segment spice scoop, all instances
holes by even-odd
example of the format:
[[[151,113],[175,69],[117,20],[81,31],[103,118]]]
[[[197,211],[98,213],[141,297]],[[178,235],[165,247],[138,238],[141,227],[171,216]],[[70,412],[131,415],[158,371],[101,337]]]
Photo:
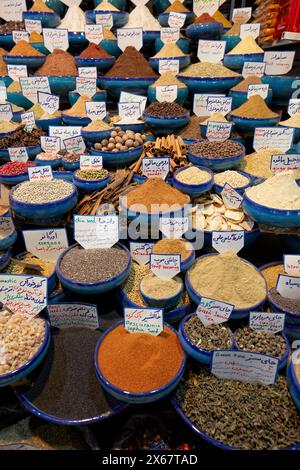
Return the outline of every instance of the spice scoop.
[[[143,299],[146,304],[152,307],[169,308],[173,307],[178,304],[183,292],[183,283],[180,277],[177,276],[171,279],[164,279],[157,277],[154,273],[150,273],[141,280],[139,287],[140,292]]]
[[[28,269],[39,272],[39,273],[43,271],[43,268],[40,266],[36,264],[34,264],[27,262],[19,260],[20,259],[11,258],[11,261],[14,262],[19,265],[27,269]]]

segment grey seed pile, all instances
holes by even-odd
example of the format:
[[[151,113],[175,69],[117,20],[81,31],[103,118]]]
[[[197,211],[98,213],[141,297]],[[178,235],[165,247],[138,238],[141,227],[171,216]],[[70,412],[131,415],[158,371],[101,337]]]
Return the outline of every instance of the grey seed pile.
[[[248,383],[231,380],[220,379],[210,373],[208,368],[202,367],[187,371],[176,392],[176,397],[182,410],[193,424],[211,437],[227,445],[244,450],[273,450],[285,448],[299,442],[300,436],[300,416],[291,398],[286,381],[285,376],[279,375],[275,384],[266,386],[256,383]]]
[[[284,311],[299,316],[300,308],[300,300],[298,299],[292,299],[286,298],[282,296],[277,292],[276,287],[274,287],[269,290],[268,294],[268,298],[275,303],[277,307],[278,307]]]
[[[199,319],[197,315],[193,315],[185,322],[184,327],[184,331],[192,343],[196,346],[203,350],[210,351],[220,349],[227,349],[231,348],[232,344],[232,333],[229,327],[219,324],[215,324],[204,326],[200,319]]]
[[[219,142],[204,140],[199,142],[192,144],[188,146],[188,151],[193,154],[203,157],[208,158],[225,158],[234,156],[240,153],[242,149],[239,144],[231,140],[228,140],[224,142]]]
[[[268,355],[273,356],[279,358],[283,356],[285,352],[286,348],[286,343],[283,337],[279,334],[270,334],[254,330],[247,326],[241,329],[236,333],[235,337],[238,348],[244,350]]]
[[[58,201],[67,197],[73,192],[74,186],[69,182],[62,180],[56,179],[47,181],[43,180],[29,181],[24,182],[19,185],[13,192],[13,197],[18,201],[28,203],[47,203],[51,202]]]
[[[99,248],[86,250],[77,246],[67,252],[63,257],[60,264],[60,268],[63,275],[67,278],[73,281],[83,283],[94,283],[104,281],[110,279],[119,274],[125,269],[128,263],[128,255],[126,251],[118,247],[114,247],[106,249]]]

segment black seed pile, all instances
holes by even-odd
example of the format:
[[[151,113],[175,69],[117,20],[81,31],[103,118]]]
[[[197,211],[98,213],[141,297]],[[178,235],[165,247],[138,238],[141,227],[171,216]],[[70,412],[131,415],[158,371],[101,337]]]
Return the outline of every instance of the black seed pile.
[[[23,129],[19,129],[11,135],[4,137],[0,139],[0,150],[6,149],[9,147],[23,147],[35,146],[40,145],[40,137],[47,134],[39,129],[33,129],[32,132],[28,132]]]
[[[300,315],[300,300],[296,299],[292,299],[286,298],[282,296],[277,292],[276,287],[272,288],[268,291],[268,298],[273,302],[280,308],[284,311],[297,315]]]
[[[227,158],[232,157],[240,153],[241,153],[242,149],[240,145],[232,140],[228,140],[224,142],[219,142],[206,140],[202,140],[202,141],[192,144],[188,146],[188,151],[193,154],[197,155],[201,157],[210,158]]]

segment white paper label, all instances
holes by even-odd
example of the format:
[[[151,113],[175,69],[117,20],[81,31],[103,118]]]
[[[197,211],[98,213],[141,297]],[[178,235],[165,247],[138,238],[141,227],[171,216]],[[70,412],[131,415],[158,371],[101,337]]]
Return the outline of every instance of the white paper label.
[[[133,333],[146,333],[157,336],[163,331],[163,314],[162,310],[157,309],[145,308],[124,308],[124,325],[126,330]]]
[[[8,76],[13,79],[11,80],[18,81],[19,81],[20,78],[25,78],[28,76],[27,67],[26,65],[17,65],[7,64],[7,68]]]
[[[134,261],[138,262],[138,264],[143,265],[149,263],[150,259],[150,255],[152,252],[152,248],[153,250],[154,243],[148,242],[129,242],[131,256]]]
[[[61,147],[60,139],[59,137],[41,136],[41,148],[46,152],[52,152],[57,153],[60,151]]]
[[[35,117],[34,112],[30,111],[32,112],[28,112],[21,114],[21,120],[22,124],[24,124],[27,131],[31,132],[35,125]]]
[[[69,246],[66,231],[63,227],[60,229],[28,230],[22,232],[23,234],[26,250],[41,259],[47,262],[51,262],[55,263],[59,257],[62,252]]]
[[[96,24],[98,25],[102,25],[104,29],[105,28],[111,29],[113,25],[113,17],[111,13],[103,13],[99,14],[96,14]]]
[[[45,92],[50,94],[51,92],[49,81],[48,77],[42,76],[32,76],[24,78],[20,78],[20,83],[23,95],[27,98],[34,103],[38,103],[38,98],[37,91]]]
[[[99,24],[93,24],[89,25],[85,25],[85,35],[87,40],[91,43],[97,44],[98,45],[103,39],[103,25]]]
[[[178,74],[179,72],[179,60],[175,59],[159,59],[159,74],[161,75],[167,72],[171,72],[175,74]]]
[[[0,82],[0,102],[4,103],[7,99],[7,92],[5,84],[1,79]]]
[[[177,217],[173,218],[167,217],[161,217],[160,220],[159,228],[162,233],[165,237],[173,239],[176,238],[181,238],[185,232],[189,229],[189,217]]]
[[[95,67],[78,67],[78,73],[79,77],[97,79],[97,68]]]
[[[211,95],[207,97],[207,107],[206,105],[207,112],[209,116],[213,114],[214,113],[219,113],[223,115],[224,116],[228,114],[231,110],[232,106],[232,99],[231,97],[227,97],[213,96]]]
[[[300,114],[300,99],[293,99],[293,98],[289,100],[288,111],[287,111],[290,116],[292,116],[296,114]]]
[[[243,198],[236,190],[227,183],[226,183],[221,193],[222,198],[225,206],[228,208],[232,208],[236,209],[240,208],[241,204],[242,204]]]
[[[288,299],[292,299],[299,300],[300,298],[300,277],[298,276],[289,276],[285,274],[279,274],[277,281],[276,289],[279,294]]]
[[[16,147],[12,148],[8,148],[9,155],[10,159],[10,161],[15,161],[24,162],[28,161],[28,155],[26,147]]]
[[[155,88],[156,92],[156,97],[157,101],[162,102],[173,102],[176,100],[178,92],[178,86],[176,85],[166,85],[162,86],[158,86]]]
[[[42,30],[42,24],[40,20],[25,19],[25,27],[26,31],[30,34],[33,32],[35,32],[39,34],[41,34]]]
[[[8,104],[0,104],[0,120],[10,121],[11,120],[13,116],[12,107],[10,103],[6,103]]]
[[[161,41],[165,43],[175,43],[179,40],[180,34],[180,29],[176,27],[170,28],[172,27],[166,28],[168,27],[163,27],[161,28],[160,37]]]
[[[257,382],[266,385],[275,384],[279,360],[273,357],[257,353],[236,351],[215,350],[213,353],[211,372],[218,377],[224,379],[237,380],[245,382]]]
[[[253,23],[251,24],[242,24],[240,27],[240,38],[242,39],[249,36],[253,37],[255,39],[259,36],[260,32],[260,23]]]
[[[28,167],[29,180],[31,181],[42,180],[46,180],[48,181],[53,179],[52,169],[51,166],[46,165],[44,166],[32,167]]]
[[[264,74],[266,64],[263,62],[244,62],[242,73],[243,78],[246,78],[250,76],[251,75],[255,75],[261,78]]]
[[[281,39],[283,39],[293,41],[300,41],[300,33],[298,32],[292,32],[286,31],[282,33]]]
[[[147,97],[134,94],[122,91],[121,92],[119,102],[122,103],[132,103],[136,102],[140,104],[141,115],[144,111],[146,106],[147,101]]]
[[[219,8],[219,4],[222,3],[218,0],[193,0],[193,10],[197,17],[202,15],[203,13],[207,13],[212,16],[217,10]]]
[[[300,154],[275,154],[270,157],[272,158],[271,159],[270,168],[273,173],[285,171],[296,171],[300,170]]]
[[[300,255],[295,254],[297,255],[284,255],[284,269],[286,273],[292,276],[300,276]]]
[[[56,112],[59,108],[60,102],[59,96],[54,95],[47,93],[42,92],[38,92],[38,101],[41,106],[45,112],[45,113],[52,114]]]
[[[207,116],[207,102],[209,97],[212,97],[212,95],[208,94],[196,94],[194,95],[193,106],[193,112],[198,116]],[[225,96],[224,94],[216,94],[218,95],[213,95],[213,97],[213,98]]]
[[[248,88],[247,98],[248,100],[251,96],[258,95],[265,99],[267,98],[269,88],[269,84],[251,84],[253,85],[249,85]]]
[[[244,230],[239,231],[212,231],[212,247],[219,253],[221,253],[229,251],[233,251],[234,253],[238,253],[244,246]]]
[[[42,276],[20,275],[16,275],[0,274],[0,301],[14,313],[18,313],[33,317],[42,311],[47,306],[47,278]]]
[[[148,178],[154,177],[158,177],[164,179],[166,178],[170,170],[170,158],[168,157],[162,157],[158,158],[143,158],[142,161],[142,174]]]
[[[16,44],[17,43],[22,40],[29,42],[29,33],[26,31],[14,31],[12,32],[13,40]]]
[[[275,334],[283,330],[285,321],[285,314],[281,313],[256,312],[255,312],[249,312],[249,326],[254,330],[263,332],[271,334]]]
[[[67,152],[78,154],[80,153],[84,153],[84,152],[86,148],[84,140],[82,136],[80,135],[76,135],[78,136],[71,137],[63,140],[63,143]]]
[[[143,28],[120,28],[122,29],[117,29],[117,40],[119,48],[123,51],[125,50],[127,46],[131,46],[135,47],[138,51],[142,48],[143,44]]]
[[[246,7],[244,8],[235,8],[233,9],[232,20],[233,23],[239,22],[242,23],[247,23],[250,19],[252,15],[252,7]]]
[[[294,132],[294,128],[274,127],[267,127],[265,128],[255,128],[255,131],[253,143],[253,147],[257,152],[262,149],[270,148],[279,149],[285,152],[291,147],[293,139]]]
[[[153,273],[158,277],[162,279],[170,279],[174,277],[181,272],[181,255],[157,254],[150,254],[150,268]]]
[[[168,22],[169,26],[173,28],[182,28],[185,22],[186,18],[186,13],[183,13],[172,11],[169,13]]]
[[[201,62],[219,63],[223,59],[226,45],[226,41],[217,41],[203,40],[199,40],[198,45],[198,57]]]
[[[49,126],[49,136],[52,137],[59,137],[60,139],[61,150],[65,150],[65,146],[63,141],[66,139],[80,135],[81,135],[81,131],[82,127],[80,126]]]
[[[103,248],[109,248],[119,241],[119,223],[117,215],[89,216],[74,215],[74,238],[84,249]]]
[[[82,170],[97,169],[99,170],[103,168],[103,158],[102,156],[92,155],[81,155],[80,158],[80,169]]]
[[[26,0],[1,0],[0,5],[0,17],[4,19],[6,21],[22,21],[22,15],[23,11],[27,11]]]
[[[126,118],[134,120],[139,118],[142,115],[140,105],[138,102],[124,103],[120,103],[122,102],[118,103],[118,113],[121,118]]]
[[[76,91],[81,95],[91,97],[96,94],[97,83],[96,85],[97,80],[94,78],[76,77]]]
[[[205,327],[211,324],[219,324],[228,321],[234,307],[234,305],[228,303],[217,301],[217,300],[205,297],[201,297],[201,301],[197,308],[196,313],[199,318]]]
[[[103,120],[106,116],[107,113],[106,108],[106,103],[104,102],[96,102],[90,101],[92,102],[87,102],[85,103],[87,116],[93,121],[96,120]]]
[[[0,232],[2,237],[4,238],[10,235],[15,229],[13,222],[11,217],[7,217],[3,216],[5,217],[0,217]]]
[[[52,327],[62,328],[77,327],[81,327],[93,329],[97,329],[99,327],[99,323],[97,310],[97,306],[92,304],[79,303],[73,302],[75,303],[60,303],[48,305],[47,310],[48,310],[49,318]]]
[[[44,44],[47,49],[51,52],[55,49],[60,49],[66,51],[69,47],[68,31],[69,30],[65,29],[43,28],[43,32]]]
[[[209,121],[207,125],[207,127],[206,136],[208,140],[213,141],[223,142],[230,138],[232,127],[232,123],[230,122],[225,122]]]
[[[266,63],[265,72],[266,75],[283,75],[288,73],[292,68],[294,60],[295,55],[295,51],[266,51],[264,54],[264,62]]]

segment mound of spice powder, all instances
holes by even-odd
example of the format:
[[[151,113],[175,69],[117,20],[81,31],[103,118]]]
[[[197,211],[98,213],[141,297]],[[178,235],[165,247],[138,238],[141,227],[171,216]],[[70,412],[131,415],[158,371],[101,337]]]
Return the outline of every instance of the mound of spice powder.
[[[262,84],[261,78],[255,75],[251,75],[249,76],[243,80],[230,90],[235,91],[247,92],[248,90],[249,85],[255,85]]]
[[[155,77],[157,76],[143,55],[132,46],[127,46],[123,53],[118,58],[115,63],[112,67],[105,75],[107,77]]]
[[[71,54],[65,51],[58,49],[54,49],[54,51],[46,57],[44,64],[35,72],[35,75],[66,76],[77,76],[78,73],[76,64],[74,59]]]
[[[100,58],[111,58],[112,56],[105,51],[100,45],[97,45],[93,43],[90,43],[88,47],[82,51],[79,57],[84,58],[91,58],[95,59]]]
[[[33,5],[29,10],[29,11],[36,12],[43,12],[54,13],[54,11],[45,4],[44,0],[35,0]]]
[[[231,111],[231,115],[241,117],[264,119],[276,117],[279,115],[269,109],[264,100],[260,95],[252,95],[247,101],[237,108]]]
[[[113,385],[129,392],[148,392],[162,387],[172,380],[177,373],[178,373],[184,359],[184,354],[176,333],[172,331],[169,327],[165,326],[163,332],[156,336],[145,333],[131,333],[126,330],[122,324],[118,324],[103,340],[98,351],[98,365],[101,372],[106,379]]]
[[[181,255],[181,262],[187,258],[191,255],[192,251],[192,245],[188,242],[182,239],[176,238],[165,238],[160,240],[153,245],[152,253],[159,254],[177,254]]]
[[[175,0],[164,12],[164,13],[175,12],[187,13],[190,12],[179,0]]]
[[[194,20],[194,23],[198,24],[203,23],[214,23],[217,21],[214,18],[207,13],[204,13],[198,17]]]
[[[7,54],[7,55],[12,56],[44,56],[46,55],[40,52],[29,44],[28,42],[24,40],[20,40]]]

